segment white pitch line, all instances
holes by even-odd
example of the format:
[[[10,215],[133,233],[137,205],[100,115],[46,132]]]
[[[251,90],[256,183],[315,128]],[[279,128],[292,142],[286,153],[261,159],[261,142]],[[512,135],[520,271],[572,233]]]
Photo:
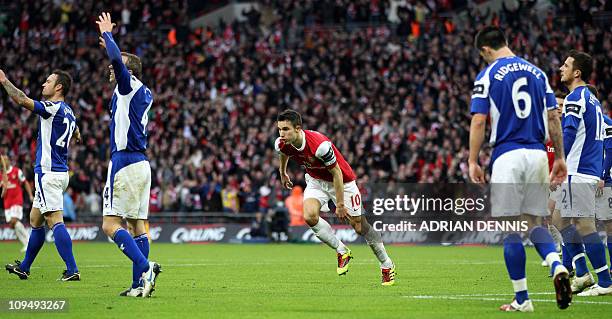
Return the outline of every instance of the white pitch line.
[[[479,301],[508,301],[508,298],[503,298],[485,297],[488,295],[475,295],[472,297],[468,297],[464,295],[446,295],[448,296],[440,295],[436,296],[426,295],[417,295],[413,296],[402,296],[402,297],[414,299],[431,299],[454,300],[460,300],[464,301],[468,300]],[[602,301],[576,300],[573,300],[572,303],[581,304],[612,305],[612,302]],[[551,299],[530,299],[533,301],[539,302],[543,302],[556,303],[556,301]],[[513,294],[494,294],[492,295],[507,296],[513,296]],[[548,293],[529,293],[534,295],[543,294],[550,294]]]

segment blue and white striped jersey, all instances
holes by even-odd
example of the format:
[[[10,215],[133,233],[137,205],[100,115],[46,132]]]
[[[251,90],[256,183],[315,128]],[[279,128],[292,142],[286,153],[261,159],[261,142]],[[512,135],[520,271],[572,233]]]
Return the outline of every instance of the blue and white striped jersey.
[[[69,143],[76,126],[76,118],[70,106],[63,101],[34,101],[34,113],[39,116],[39,131],[37,139],[36,160],[34,171],[38,174],[54,172],[68,172],[68,153]]]
[[[113,163],[113,169],[117,170],[128,165],[141,161],[148,160],[145,154],[147,147],[147,135],[148,114],[153,102],[153,96],[151,90],[147,87],[135,76],[130,74],[122,60],[120,51],[109,32],[105,32],[103,36],[106,44],[107,52],[111,60],[117,84],[110,103],[111,119],[110,125],[111,149],[111,159]]]
[[[603,144],[604,132],[603,127],[604,121],[600,103],[594,95],[590,92],[586,86],[581,86],[574,89],[564,100],[563,115],[564,113],[563,128],[564,132],[571,128],[576,129],[576,136],[574,141],[569,150],[565,150],[567,155],[566,159],[568,170],[568,175],[576,175],[595,178],[600,178],[602,170]]]
[[[545,150],[544,144],[547,134],[547,111],[557,108],[556,100],[545,73],[535,66],[520,57],[513,56],[499,58],[478,74],[474,86],[471,104],[471,113],[490,114],[491,122],[491,129],[490,142],[494,147],[491,160],[491,165],[499,156],[508,151],[519,149],[538,149]]]

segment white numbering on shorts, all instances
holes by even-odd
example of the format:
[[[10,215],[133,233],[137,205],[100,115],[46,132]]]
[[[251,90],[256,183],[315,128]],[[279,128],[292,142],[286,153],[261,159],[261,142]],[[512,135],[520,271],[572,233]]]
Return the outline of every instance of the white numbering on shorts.
[[[527,85],[527,77],[521,77],[514,82],[512,86],[512,100],[515,111],[518,118],[523,119],[527,118],[530,114],[532,106],[532,101],[531,97],[528,92],[520,91],[522,87]],[[523,109],[520,105],[520,101],[523,101]]]
[[[60,147],[65,147],[67,141],[69,142],[74,131],[76,126],[76,124],[74,121],[70,121],[68,118],[64,118],[63,122],[66,126],[66,128],[64,132],[57,140],[56,145]]]
[[[356,194],[352,196],[351,197],[351,201],[352,209],[354,210],[358,210],[356,209],[360,208],[361,203],[361,199],[360,194]]]

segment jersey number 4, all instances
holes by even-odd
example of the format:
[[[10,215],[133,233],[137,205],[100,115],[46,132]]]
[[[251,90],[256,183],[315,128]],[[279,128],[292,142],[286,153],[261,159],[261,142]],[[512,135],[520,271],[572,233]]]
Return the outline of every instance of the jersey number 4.
[[[69,142],[74,131],[76,125],[74,121],[70,121],[68,118],[64,118],[63,122],[66,126],[66,130],[65,131],[58,139],[56,143],[57,146],[61,147],[65,147],[67,141]]]
[[[527,77],[521,77],[514,82],[512,86],[512,100],[515,111],[518,118],[523,119],[527,118],[530,114],[532,106],[532,101],[531,97],[528,92],[520,91],[522,87],[527,85]],[[524,107],[522,110],[519,102],[523,101]]]

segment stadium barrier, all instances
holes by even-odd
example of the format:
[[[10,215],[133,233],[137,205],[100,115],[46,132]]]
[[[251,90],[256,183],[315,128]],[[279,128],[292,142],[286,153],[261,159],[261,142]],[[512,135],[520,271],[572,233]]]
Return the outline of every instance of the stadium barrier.
[[[222,223],[214,224],[152,224],[149,229],[152,240],[156,242],[181,244],[186,243],[262,243],[274,241],[265,237],[251,237],[251,227],[247,224]],[[384,243],[408,244],[500,244],[502,240],[502,232],[486,232],[432,231],[428,232],[410,231],[396,232],[381,232]],[[67,224],[67,229],[72,239],[76,242],[112,242],[103,232],[100,224]],[[316,243],[320,242],[309,228],[305,226],[289,227],[288,241],[298,243]],[[349,225],[334,225],[333,227],[339,239],[346,243],[364,243],[362,237],[358,236]],[[7,224],[0,225],[0,242],[16,241],[15,233]],[[53,232],[47,231],[46,238],[47,242],[53,242]]]

